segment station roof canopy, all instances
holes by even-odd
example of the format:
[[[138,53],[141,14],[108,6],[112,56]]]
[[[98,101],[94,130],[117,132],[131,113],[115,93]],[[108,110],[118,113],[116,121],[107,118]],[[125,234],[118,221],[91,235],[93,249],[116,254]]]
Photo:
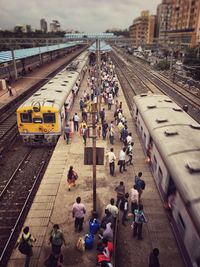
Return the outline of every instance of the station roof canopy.
[[[107,52],[111,51],[112,49],[110,45],[106,44],[106,42],[102,41],[100,41],[100,52],[104,53]],[[88,48],[89,52],[91,52],[95,53],[96,51],[96,42],[94,43]]]
[[[20,49],[14,50],[14,59],[17,60],[33,56],[48,52],[66,48],[74,46],[78,44],[76,40],[75,42],[70,42],[61,44],[46,46],[36,47],[32,48]],[[11,51],[1,51],[0,54],[0,63],[5,63],[13,60]]]

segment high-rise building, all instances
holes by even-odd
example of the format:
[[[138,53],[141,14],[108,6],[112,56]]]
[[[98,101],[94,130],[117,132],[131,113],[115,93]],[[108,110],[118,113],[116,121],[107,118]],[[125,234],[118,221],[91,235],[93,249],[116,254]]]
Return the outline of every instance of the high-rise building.
[[[53,20],[51,24],[50,22],[50,31],[53,32],[57,32],[61,30],[60,24],[58,20]]]
[[[42,31],[42,32],[46,33],[47,31],[47,23],[45,19],[44,18],[40,20],[40,27]]]
[[[167,42],[168,38],[168,31],[170,30],[170,26],[172,13],[172,0],[163,0],[161,4],[158,5],[157,10],[157,21],[156,32],[156,36],[158,39],[158,43],[163,44],[164,44]]]
[[[149,16],[149,11],[142,11],[141,14],[141,16],[133,20],[133,23],[129,28],[130,39],[131,37],[133,40],[133,46],[139,47],[137,46],[148,44],[152,44],[153,42],[155,31],[155,24],[156,16],[150,15]]]
[[[197,45],[200,40],[200,0],[172,0],[172,12],[171,16],[170,29],[168,32],[168,37],[170,41],[172,41],[176,42],[180,44],[187,44],[191,46],[193,46]]]

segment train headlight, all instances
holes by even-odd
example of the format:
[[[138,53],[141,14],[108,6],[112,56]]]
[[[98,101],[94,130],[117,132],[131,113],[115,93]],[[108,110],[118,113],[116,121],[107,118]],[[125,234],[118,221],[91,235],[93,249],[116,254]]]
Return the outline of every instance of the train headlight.
[[[28,130],[26,129],[23,130],[24,133],[28,133]]]

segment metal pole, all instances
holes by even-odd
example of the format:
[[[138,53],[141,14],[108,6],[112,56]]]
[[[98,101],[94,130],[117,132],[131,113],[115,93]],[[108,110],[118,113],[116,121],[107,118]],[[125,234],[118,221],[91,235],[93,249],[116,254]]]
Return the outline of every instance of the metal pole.
[[[172,74],[173,64],[173,58],[174,50],[172,46],[172,49],[170,61],[170,79],[172,79],[173,73]]]
[[[92,136],[93,140],[93,212],[94,212],[98,211],[96,209],[96,106],[97,105],[93,104],[92,111],[92,124],[93,132]]]
[[[18,76],[16,64],[14,52],[14,50],[15,49],[11,48],[12,58],[14,69],[15,76],[15,80],[19,79],[18,78]]]

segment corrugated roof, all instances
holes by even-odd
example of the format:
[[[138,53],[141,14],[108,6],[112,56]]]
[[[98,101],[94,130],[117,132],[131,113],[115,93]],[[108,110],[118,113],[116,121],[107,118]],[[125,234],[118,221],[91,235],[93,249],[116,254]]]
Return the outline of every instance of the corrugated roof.
[[[21,49],[14,50],[14,54],[15,60],[16,60],[33,56],[44,53],[61,49],[77,45],[77,41],[75,42],[69,42],[64,44],[60,44],[48,46],[38,47],[33,48]],[[12,57],[12,52],[10,51],[3,51],[1,52],[0,53],[0,63],[3,63],[8,62],[13,60]]]
[[[100,51],[103,52],[108,52],[112,50],[111,46],[106,43],[107,42],[101,41],[100,42]],[[92,45],[87,49],[91,52],[95,52],[96,50],[96,43],[96,42],[92,44],[94,45]]]

